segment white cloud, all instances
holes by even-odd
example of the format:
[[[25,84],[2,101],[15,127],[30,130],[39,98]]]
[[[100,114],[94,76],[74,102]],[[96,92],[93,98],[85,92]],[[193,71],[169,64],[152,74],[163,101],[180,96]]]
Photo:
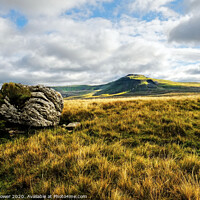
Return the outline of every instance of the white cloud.
[[[144,1],[138,0],[134,0],[130,2],[128,6],[130,11],[138,13],[142,15],[148,14],[147,13],[152,11],[153,12],[159,12],[163,14],[163,16],[168,17],[173,16],[177,16],[177,14],[172,10],[166,6],[169,3],[175,1],[173,0],[142,0]]]
[[[199,64],[191,64],[193,65],[188,65],[184,66],[171,70],[169,70],[169,71],[165,73],[164,78],[169,77],[170,75],[170,79],[174,81],[191,82],[199,82],[200,78],[199,80],[200,74],[200,68]]]
[[[0,55],[4,55],[13,54],[13,47],[19,44],[18,41],[18,35],[17,37],[16,32],[17,32],[13,26],[12,28],[12,24],[9,20],[2,18],[0,18],[0,39],[1,53]],[[19,47],[20,49],[20,46]]]
[[[156,10],[162,6],[168,3],[169,2],[173,1],[171,0],[146,0],[144,1],[136,0],[132,2],[131,5],[130,9],[134,10],[134,11],[138,10],[143,11],[149,11]]]
[[[170,50],[172,51],[171,52],[173,56],[174,62],[179,62],[177,61],[185,62],[189,62],[187,63],[194,62],[200,62],[200,49],[188,48],[174,48]]]

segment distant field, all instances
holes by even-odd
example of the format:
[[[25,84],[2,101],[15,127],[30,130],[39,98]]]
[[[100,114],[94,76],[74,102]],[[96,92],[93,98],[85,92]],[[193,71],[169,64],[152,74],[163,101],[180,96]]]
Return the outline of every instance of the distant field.
[[[66,194],[81,195],[87,195],[88,199],[118,200],[140,199],[138,200],[159,199],[200,199],[200,94],[182,95],[183,96],[151,97],[139,97],[123,98],[101,99],[65,100],[65,105],[61,120],[61,124],[78,121],[83,125],[70,132],[59,126],[53,129],[46,129],[38,131],[32,134],[1,140],[0,149],[0,195],[7,194],[43,194],[62,195]]]

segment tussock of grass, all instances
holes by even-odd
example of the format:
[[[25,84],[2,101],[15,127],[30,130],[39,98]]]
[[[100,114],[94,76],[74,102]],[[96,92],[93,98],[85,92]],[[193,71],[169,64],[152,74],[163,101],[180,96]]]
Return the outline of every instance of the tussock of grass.
[[[7,97],[8,97],[11,103],[12,104],[19,108],[23,106],[24,102],[28,100],[31,96],[31,93],[28,87],[24,86],[23,85],[10,82],[11,83],[4,83],[0,91],[0,107],[4,102],[4,98]]]
[[[77,128],[71,133],[60,127],[39,131],[34,134],[27,137],[23,136],[19,138],[15,138],[0,145],[0,194],[56,194],[60,195],[65,194],[83,194],[92,199],[113,199],[111,200],[124,199],[200,199],[200,107],[200,95],[189,97],[181,97],[145,98],[93,100],[75,100],[65,101],[65,107],[62,116],[62,123],[66,123],[74,121],[81,121],[82,126]]]

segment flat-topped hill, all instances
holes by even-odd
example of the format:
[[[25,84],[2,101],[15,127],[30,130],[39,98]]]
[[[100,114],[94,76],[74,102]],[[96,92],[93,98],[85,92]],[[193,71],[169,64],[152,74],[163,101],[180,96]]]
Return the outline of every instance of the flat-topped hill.
[[[54,87],[53,88],[61,93],[65,97],[87,98],[102,97],[123,96],[152,95],[156,95],[170,93],[191,93],[195,92],[200,93],[200,83],[192,82],[175,82],[167,80],[150,78],[143,75],[137,74],[128,74],[128,75],[109,83],[101,85],[89,86],[91,85],[76,85],[72,86]]]

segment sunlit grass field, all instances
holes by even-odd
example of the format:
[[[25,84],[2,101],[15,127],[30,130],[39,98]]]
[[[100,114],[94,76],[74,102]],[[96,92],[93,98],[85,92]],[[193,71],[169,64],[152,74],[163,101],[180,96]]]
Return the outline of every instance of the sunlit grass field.
[[[200,199],[200,95],[194,95],[186,96],[165,97],[146,97],[124,98],[80,100],[66,100],[64,110],[61,119],[61,124],[67,124],[70,122],[81,122],[81,125],[71,132],[59,126],[55,128],[36,131],[24,136],[17,136],[10,139],[6,140],[0,144],[0,195],[7,194],[28,194],[87,195],[88,199],[110,199],[115,200],[122,199],[126,200],[133,199],[138,199],[142,200],[155,199]]]

